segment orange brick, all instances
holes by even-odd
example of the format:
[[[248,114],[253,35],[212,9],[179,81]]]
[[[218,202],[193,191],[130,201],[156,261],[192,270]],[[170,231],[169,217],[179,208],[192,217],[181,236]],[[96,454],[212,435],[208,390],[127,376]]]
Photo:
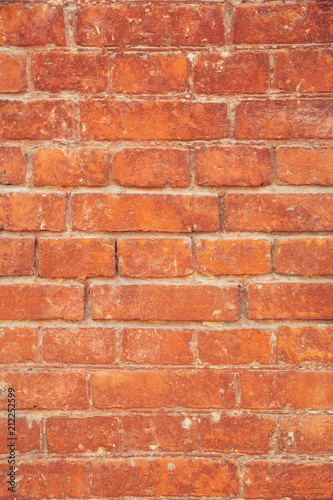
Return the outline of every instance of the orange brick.
[[[189,62],[186,57],[180,55],[166,54],[125,54],[117,54],[114,60],[113,85],[117,92],[132,93],[136,94],[141,93],[158,93],[181,92],[186,91],[189,85]]]
[[[81,122],[81,133],[83,139],[100,141],[127,140],[143,141],[148,140],[178,140],[185,141],[203,139],[217,139],[227,137],[231,134],[229,120],[227,116],[227,107],[225,103],[213,102],[147,101],[140,101],[130,100],[126,101],[108,100],[84,101],[80,102]]]
[[[233,408],[235,403],[235,395],[232,374],[213,370],[193,372],[195,371],[153,370],[143,371],[111,371],[92,374],[92,388],[94,405],[98,408],[207,408]]]
[[[333,449],[333,415],[314,415],[298,416],[285,416],[280,419],[280,447],[283,452],[307,454],[319,454],[319,455],[332,453]]]
[[[73,229],[93,231],[143,231],[176,232],[208,231],[217,231],[219,227],[218,200],[217,196],[185,195],[131,194],[115,194],[82,193],[73,195]]]
[[[109,166],[108,155],[104,150],[83,148],[65,150],[57,148],[42,148],[35,151],[33,155],[33,180],[35,185],[40,186],[105,186],[108,182],[108,170]]]
[[[196,266],[198,273],[206,275],[217,275],[232,274],[236,275],[257,274],[266,274],[271,272],[271,245],[269,241],[265,240],[248,240],[244,239],[230,240],[202,240],[196,240]]]
[[[24,56],[12,55],[13,54],[0,53],[0,65],[1,69],[0,80],[0,93],[16,93],[25,91],[27,87],[26,68],[26,60]],[[0,24],[1,22],[1,16],[0,18]],[[1,7],[0,10],[1,13]]]
[[[113,277],[115,274],[115,241],[111,239],[83,238],[71,238],[67,239],[39,239],[39,252],[40,276],[53,278],[90,277],[100,276]]]
[[[333,185],[333,170],[332,165],[333,147],[319,147],[315,149],[308,147],[302,147],[293,146],[289,147],[278,147],[276,151],[277,155],[277,173],[278,179],[284,183],[299,185]]]
[[[238,145],[231,146],[214,146],[197,148],[195,153],[196,157],[195,170],[196,168],[196,181],[199,185],[210,186],[258,186],[271,184],[271,158],[269,149],[250,146]]]
[[[15,435],[19,437],[19,443],[16,442],[18,453],[36,452],[40,452],[40,421],[32,415],[24,416],[15,414]],[[0,418],[0,454],[8,456],[8,449],[7,445],[9,443],[8,436],[8,419],[7,418]],[[8,468],[7,474],[9,471],[9,466]]]
[[[249,294],[249,308],[248,317],[252,319],[333,319],[333,283],[289,283],[269,283],[251,284]]]
[[[112,163],[115,180],[120,184],[124,186],[151,187],[187,187],[190,182],[190,176],[188,151],[180,149],[163,149],[151,148],[147,149],[139,148],[126,148],[114,153]]]
[[[139,239],[130,239],[118,240],[117,244],[118,264],[120,274],[125,276],[148,277],[175,276],[186,276],[193,273],[191,240],[188,238],[157,238],[151,239],[141,238]]]
[[[198,355],[201,362],[213,365],[228,365],[269,364],[273,364],[273,346],[272,333],[270,330],[250,329],[231,329],[233,330],[205,331],[198,331]]]
[[[322,327],[310,326],[295,328],[285,326],[278,329],[278,354],[280,363],[300,365],[304,363],[314,363],[323,366],[328,365],[333,363],[333,326]]]
[[[333,274],[333,238],[303,238],[301,239],[285,239],[277,241],[276,264],[276,269],[277,273],[292,275],[324,275]]]
[[[22,239],[12,238],[3,238],[0,241],[0,275],[31,275],[35,273],[33,269],[35,261],[35,240],[26,238]]]
[[[221,287],[212,285],[121,285],[117,286],[105,285],[94,285],[91,290],[92,300],[92,313],[94,319],[138,320],[143,321],[237,321],[238,317],[238,287],[234,285]]]
[[[25,165],[25,158],[20,148],[18,147],[12,147],[2,146],[0,149],[0,184],[23,184],[25,181],[26,166]]]
[[[43,356],[45,360],[50,363],[90,364],[107,364],[114,363],[116,355],[115,348],[116,339],[115,338],[115,331],[111,328],[45,328],[43,331]]]
[[[0,318],[7,320],[32,320],[55,319],[62,319],[71,321],[83,319],[84,311],[84,287],[76,285],[59,285],[37,284],[0,284]]]
[[[159,365],[184,365],[193,364],[193,354],[191,350],[191,343],[193,332],[192,330],[160,329],[125,328],[122,333],[122,345],[121,360],[124,362],[144,365],[148,364]]]
[[[0,352],[0,364],[15,363],[29,363],[37,361],[37,328],[0,327],[0,336],[2,348]]]

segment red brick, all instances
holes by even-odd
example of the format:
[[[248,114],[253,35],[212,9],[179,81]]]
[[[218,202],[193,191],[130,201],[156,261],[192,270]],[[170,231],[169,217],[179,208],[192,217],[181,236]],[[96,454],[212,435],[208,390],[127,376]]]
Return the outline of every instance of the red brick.
[[[82,320],[84,311],[84,287],[76,285],[59,285],[37,284],[2,284],[0,287],[0,319],[25,320],[61,319],[68,320]]]
[[[236,7],[234,14],[233,31],[233,39],[235,44],[266,44],[309,43],[313,42],[318,43],[329,43],[332,39],[332,31],[333,11],[329,3],[323,2],[313,2],[315,3],[280,5],[240,6]]]
[[[83,139],[104,141],[105,140],[131,140],[140,141],[151,140],[155,141],[162,140],[178,140],[185,141],[203,139],[217,139],[227,137],[231,134],[229,120],[227,116],[227,107],[226,103],[212,102],[148,101],[138,101],[132,100],[126,101],[108,100],[90,101],[80,102],[81,118],[81,132]]]
[[[316,50],[312,48],[311,50],[303,50],[279,51],[276,56],[275,81],[278,89],[288,92],[332,92],[333,88],[333,51],[328,49],[324,50]],[[311,71],[311,68],[316,68],[316,71]]]
[[[149,187],[187,187],[190,182],[190,176],[188,151],[180,149],[163,149],[151,148],[147,149],[139,148],[126,148],[114,153],[112,163],[115,180],[120,184],[124,186]]]
[[[189,62],[186,57],[181,55],[165,54],[125,54],[116,55],[114,62],[113,85],[117,92],[132,93],[158,93],[181,92],[186,91],[189,85]]]
[[[285,326],[278,329],[278,350],[279,362],[283,363],[299,365],[305,363],[314,363],[323,366],[333,363],[333,326],[322,327],[310,326],[295,328]]]
[[[272,332],[269,330],[253,329],[231,329],[233,330],[205,331],[198,331],[198,355],[201,362],[213,365],[224,365],[273,364],[273,351]]]
[[[0,8],[0,45],[5,46],[15,45],[20,46],[37,46],[50,44],[61,45],[65,45],[65,26],[62,8],[49,5],[39,5],[26,6],[14,5],[2,5]]]
[[[287,283],[269,283],[251,284],[249,294],[249,308],[248,317],[252,319],[333,319],[333,283],[297,283],[289,282]]]
[[[209,275],[217,275],[232,274],[236,275],[251,274],[266,274],[271,272],[271,245],[269,241],[265,240],[249,240],[244,239],[230,240],[203,240],[196,240],[196,269],[200,274]]]
[[[243,101],[236,108],[236,125],[235,134],[238,139],[311,139],[333,139],[333,124],[331,119],[333,111],[333,100],[316,98],[318,99],[304,100],[300,99],[290,100],[261,100]]]
[[[58,92],[63,90],[76,91],[87,93],[99,93],[107,90],[108,67],[107,59],[106,55],[84,53],[80,52],[78,53],[58,52],[41,52],[34,55],[32,66],[35,86],[36,90],[54,92]]]
[[[232,193],[227,196],[227,230],[234,231],[286,232],[290,231],[295,232],[304,232],[328,231],[333,229],[332,215],[333,205],[333,196],[329,194],[272,194],[268,193],[262,194],[244,194]]]
[[[25,174],[26,170],[25,163],[25,158],[20,148],[18,147],[12,147],[2,146],[0,149],[0,184],[23,184],[25,181]]]
[[[75,453],[102,453],[119,451],[118,440],[118,422],[116,418],[105,416],[92,416],[90,417],[75,418],[61,417],[51,417],[46,420],[46,442],[48,452],[64,455]]]
[[[277,241],[276,264],[276,273],[292,275],[324,275],[333,274],[333,238],[304,238],[300,239],[285,239]]]
[[[57,148],[42,148],[37,150],[33,154],[33,177],[34,185],[41,186],[105,186],[108,182],[108,172],[109,164],[107,152],[97,149],[92,149],[84,148],[65,150]]]
[[[45,328],[43,332],[43,356],[46,362],[52,363],[87,364],[107,364],[114,363],[116,355],[115,348],[115,331],[111,328]]]
[[[73,195],[73,229],[93,231],[138,231],[181,232],[204,231],[217,231],[219,227],[218,198],[214,195],[182,195],[134,194],[130,193],[124,194],[113,194],[84,193]]]
[[[83,238],[71,238],[67,239],[39,239],[39,252],[40,276],[44,277],[59,278],[82,277],[89,277],[102,276],[111,277],[115,276],[115,241],[111,239]]]
[[[221,287],[212,285],[121,285],[117,286],[107,285],[94,285],[91,292],[92,298],[92,309],[93,319],[107,319],[153,321],[236,321],[238,317],[238,287],[233,285]]]
[[[0,327],[0,336],[2,349],[0,352],[0,364],[15,363],[22,363],[37,362],[37,328]]]
[[[22,101],[0,100],[0,139],[14,140],[29,139],[33,140],[62,139],[69,139],[73,138],[75,127],[74,109],[75,103],[56,100],[39,100],[26,102]]]
[[[196,161],[195,165],[196,175],[196,181],[199,185],[210,186],[258,186],[271,184],[271,157],[269,148],[261,148],[250,146],[236,145],[230,146],[222,146],[202,147],[196,149]]]
[[[277,173],[278,179],[284,183],[300,185],[306,184],[313,185],[333,185],[333,170],[332,165],[333,147],[319,147],[315,149],[308,147],[301,147],[293,146],[291,147],[281,147],[277,148]]]
[[[36,452],[40,452],[40,421],[32,415],[24,416],[15,414],[15,434],[18,438],[16,445],[18,453]],[[8,449],[7,444],[9,443],[8,439],[8,422],[7,418],[0,418],[0,453],[8,456]],[[9,465],[8,467],[8,473],[9,471]]]
[[[0,241],[0,275],[30,275],[34,274],[35,250],[35,243],[34,239],[27,239],[7,238],[3,237]]]
[[[193,372],[195,371],[153,370],[143,371],[111,371],[92,374],[92,388],[94,405],[98,408],[206,408],[233,408],[235,403],[235,395],[233,383],[233,376],[229,373],[214,370]]]
[[[118,264],[120,274],[125,276],[148,277],[177,276],[186,276],[193,273],[191,240],[188,238],[157,238],[151,239],[141,238],[139,239],[130,239],[118,240],[117,244]]]
[[[86,377],[84,373],[70,372],[70,384],[68,373],[64,372],[47,371],[41,372],[1,372],[1,378],[5,387],[15,387],[16,405],[21,409],[35,409],[39,410],[46,409],[50,410],[55,409],[84,409],[88,407],[87,391],[86,384]],[[1,409],[7,409],[7,391],[0,399],[0,405]]]
[[[238,488],[238,478],[236,465],[232,462],[227,462],[222,460],[196,459],[187,459],[175,457],[155,458],[151,460],[143,458],[112,460],[105,462],[94,462],[93,467],[93,495],[106,497],[135,496],[189,496],[224,496],[237,494]],[[112,477],[112,482],[107,478]]]
[[[55,231],[61,231],[65,229],[65,217],[66,203],[65,196],[61,194],[22,193],[4,193],[0,195],[0,229],[12,231],[38,231],[42,230]]]
[[[162,47],[177,46],[193,46],[224,45],[224,22],[223,9],[218,5],[201,5],[179,6],[157,5],[147,4],[102,6],[86,8],[79,11],[77,26],[77,45],[94,46],[158,46]]]
[[[199,445],[201,450],[205,452],[230,452],[256,454],[257,453],[268,453],[271,448],[271,441],[273,437],[275,426],[273,417],[260,416],[256,415],[238,415],[232,416],[226,415],[222,415],[217,412],[211,416],[204,416],[200,417],[199,433]]]
[[[333,452],[333,415],[317,415],[295,416],[281,417],[280,424],[280,447],[283,452],[306,454],[328,454]]]
[[[136,414],[122,417],[124,449],[125,452],[153,451],[162,452],[187,452],[195,450],[197,438],[197,419],[191,415],[187,416],[181,415],[160,414],[140,415]]]
[[[16,93],[25,91],[27,87],[26,68],[26,60],[24,56],[12,55],[13,54],[0,53],[0,64],[1,68],[0,79],[0,93]],[[0,18],[0,24],[1,22],[1,16]],[[1,14],[1,7],[0,12]]]
[[[289,410],[294,409],[305,409],[307,408],[316,410],[325,409],[333,409],[333,372],[249,372],[241,374],[242,408],[274,410],[288,408]]]
[[[270,462],[256,461],[247,463],[244,479],[244,497],[248,499],[254,499],[261,498],[266,499],[285,498],[285,497],[302,500],[329,500],[333,494],[333,485],[332,481],[333,467],[333,463],[289,462]]]
[[[149,364],[158,365],[184,365],[193,364],[193,354],[191,350],[191,345],[193,330],[160,329],[125,328],[122,333],[122,349],[121,358],[123,362],[145,365]]]
[[[264,93],[268,90],[269,78],[269,63],[268,54],[264,53],[248,53],[242,52],[225,55],[220,53],[210,53],[200,53],[194,65],[194,90],[196,93],[211,94],[225,94],[234,93],[257,94]]]

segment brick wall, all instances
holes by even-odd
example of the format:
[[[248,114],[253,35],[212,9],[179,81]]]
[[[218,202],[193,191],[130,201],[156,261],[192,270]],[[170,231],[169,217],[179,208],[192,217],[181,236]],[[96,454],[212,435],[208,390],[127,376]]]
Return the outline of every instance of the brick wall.
[[[79,0],[55,1],[5,0],[0,5],[0,183],[0,257],[1,415],[1,498],[25,500],[59,499],[186,498],[333,500],[333,328],[329,323],[333,316],[333,240],[329,233],[333,228],[333,7],[331,1],[201,2]],[[16,432],[18,459],[16,494],[7,490],[7,387],[14,387],[18,406]]]

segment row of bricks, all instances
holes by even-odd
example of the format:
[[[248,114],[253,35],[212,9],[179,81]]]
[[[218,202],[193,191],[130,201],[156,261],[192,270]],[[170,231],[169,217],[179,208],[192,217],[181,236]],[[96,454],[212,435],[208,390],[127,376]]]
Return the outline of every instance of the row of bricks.
[[[84,327],[44,327],[39,330],[34,327],[0,327],[1,341],[3,346],[0,358],[1,364],[28,363],[49,363],[77,365],[120,365],[185,366],[206,365],[226,367],[251,365],[258,367],[273,365],[277,368],[283,368],[287,365],[327,367],[333,364],[333,327],[304,326],[300,327],[282,326],[276,329],[241,328],[212,330],[207,330],[164,328],[126,328],[118,329],[96,326]]]
[[[240,285],[231,284],[218,286],[205,284],[173,285],[160,284],[156,285],[89,285],[89,300],[85,301],[85,287],[81,285],[27,284],[0,284],[0,320],[39,320],[62,319],[70,321],[82,321],[85,317],[85,307],[91,309],[93,319],[98,320],[151,321],[163,321],[234,322],[239,320],[242,310],[245,306],[248,319],[303,319],[312,320],[319,319],[326,320],[333,319],[333,282],[325,283],[263,282],[250,284],[245,298],[245,290],[241,291]]]
[[[89,238],[36,239],[28,238],[9,238],[3,237],[0,241],[0,275],[6,276],[37,275],[46,278],[75,278],[114,277],[118,273],[123,276],[147,278],[191,276],[195,272],[205,276],[239,275],[254,275],[269,274],[274,270],[277,274],[292,275],[333,275],[333,238],[316,238],[278,239],[273,243],[265,239],[222,239],[218,240],[200,239],[193,241],[189,238],[137,238],[129,239]]]
[[[103,193],[98,192],[76,193],[70,196],[71,210],[67,209],[67,194],[30,192],[9,192],[0,195],[0,228],[9,231],[63,231],[71,225],[74,230],[96,232],[161,232],[167,233],[216,232],[222,229],[233,232],[308,232],[329,231],[333,229],[332,209],[333,205],[333,195],[329,193],[302,193],[284,194],[265,193],[261,194],[243,193],[227,193],[226,198],[211,194],[207,195],[175,194]],[[69,218],[66,222],[66,212]]]
[[[269,92],[325,93],[333,91],[333,51],[329,49],[315,49],[279,51],[275,54],[267,52],[236,52],[228,54],[208,52],[189,56],[174,54],[144,53],[121,53],[112,57],[84,52],[71,53],[62,51],[40,52],[32,56],[31,77],[31,90],[52,92],[73,91],[95,94],[109,92],[136,94],[145,93],[159,94],[189,92],[191,79],[194,92],[200,94],[262,94]],[[26,56],[0,52],[0,64],[2,69],[0,77],[0,93],[14,93],[28,91],[27,66]],[[273,54],[274,64],[270,64],[270,58]],[[316,66],[316,73],[311,69]]]
[[[12,370],[1,372],[2,387],[15,387],[17,404],[20,409],[51,410],[77,410],[92,407],[100,409],[208,409],[244,409],[272,411],[277,410],[333,410],[333,371],[261,371],[247,369],[243,371],[212,369],[142,369],[138,370],[118,369],[109,369],[105,371],[93,370],[88,373],[81,370],[56,370],[43,367],[42,371],[17,372]],[[8,405],[6,397],[0,400],[0,409],[6,410]]]
[[[231,123],[231,111],[228,115],[228,103],[218,101],[205,102],[174,100],[135,100],[109,99],[83,100],[77,103],[58,99],[36,100],[31,101],[6,99],[0,101],[0,138],[11,140],[77,140],[114,141],[124,140],[145,141],[156,141],[171,140],[180,141],[213,140],[235,137],[239,139],[333,139],[332,115],[333,111],[333,99],[322,98],[298,99],[272,99],[267,98],[245,99],[235,106],[235,128]]]
[[[94,6],[72,11],[68,21],[76,44],[82,46],[154,46],[159,47],[190,46],[205,47],[213,45],[222,47],[225,43],[246,44],[286,44],[309,43],[330,43],[332,39],[331,27],[333,19],[333,11],[326,1],[300,4],[247,6],[229,6],[227,15],[224,7],[219,4],[200,3],[192,5],[145,4],[140,3],[128,4],[127,2],[119,5]],[[32,6],[2,5],[0,12],[0,46],[40,46],[51,44],[62,46],[66,45],[66,32],[63,8],[47,5]],[[229,25],[229,20],[232,15],[232,30],[227,33],[225,24]],[[73,44],[68,32],[67,44]]]
[[[201,186],[219,187],[228,186],[259,186],[271,184],[273,176],[272,160],[275,156],[277,182],[281,184],[302,185],[333,185],[333,170],[332,165],[333,147],[280,146],[272,150],[267,147],[238,144],[234,145],[202,146],[191,150],[183,148],[124,148],[111,153],[107,150],[95,148],[40,148],[33,151],[31,159],[20,147],[0,146],[0,184],[25,184],[27,171],[26,162],[32,162],[32,183],[36,186],[77,187],[84,186],[106,186],[112,184],[130,187],[161,188],[166,187],[189,187],[191,180],[191,155],[194,154],[194,163],[195,183]]]

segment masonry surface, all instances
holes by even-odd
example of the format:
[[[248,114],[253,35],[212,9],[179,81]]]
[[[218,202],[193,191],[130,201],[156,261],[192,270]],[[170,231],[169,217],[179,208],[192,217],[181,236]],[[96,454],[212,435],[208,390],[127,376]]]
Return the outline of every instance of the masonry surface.
[[[0,7],[0,328],[0,459],[0,496],[2,500],[87,500],[180,498],[333,500],[333,189],[333,5],[332,1],[199,2],[162,0],[157,2],[105,0],[2,0]],[[16,427],[18,460],[16,494],[7,490],[7,388],[15,388],[17,404]]]

